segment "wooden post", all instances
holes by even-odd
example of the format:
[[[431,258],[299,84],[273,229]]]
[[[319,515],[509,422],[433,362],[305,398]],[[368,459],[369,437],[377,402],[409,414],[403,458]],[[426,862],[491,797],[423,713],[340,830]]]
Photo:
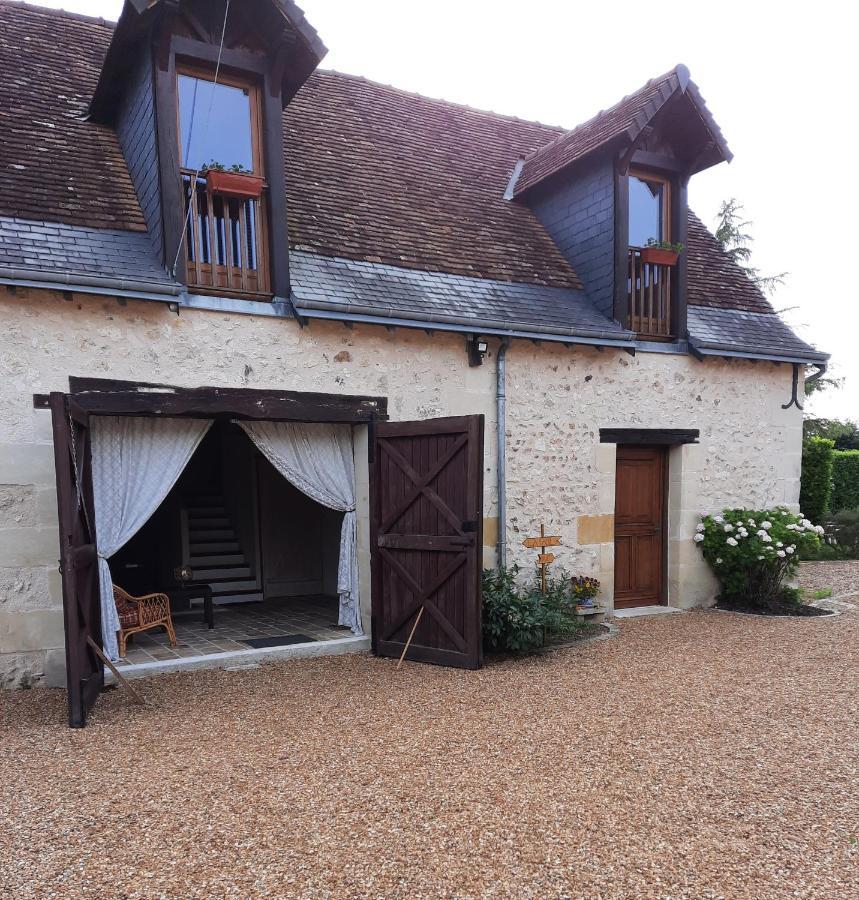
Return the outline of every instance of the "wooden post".
[[[399,670],[403,662],[423,613],[424,609],[424,605],[421,605],[416,617],[413,625],[397,665],[397,669]]]

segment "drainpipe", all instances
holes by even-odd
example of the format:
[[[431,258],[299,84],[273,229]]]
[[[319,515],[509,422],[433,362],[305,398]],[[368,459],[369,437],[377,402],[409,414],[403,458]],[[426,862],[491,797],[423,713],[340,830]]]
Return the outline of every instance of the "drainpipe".
[[[501,341],[498,349],[496,365],[497,437],[497,496],[498,518],[497,564],[501,568],[506,567],[506,354],[509,344],[509,339],[505,337]]]

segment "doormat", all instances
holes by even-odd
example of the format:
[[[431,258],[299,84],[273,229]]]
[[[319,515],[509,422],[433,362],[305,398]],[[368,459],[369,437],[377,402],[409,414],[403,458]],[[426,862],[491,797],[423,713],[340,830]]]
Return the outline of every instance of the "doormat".
[[[316,639],[304,634],[292,634],[279,636],[258,638],[245,639],[240,641],[255,649],[261,649],[316,641]]]

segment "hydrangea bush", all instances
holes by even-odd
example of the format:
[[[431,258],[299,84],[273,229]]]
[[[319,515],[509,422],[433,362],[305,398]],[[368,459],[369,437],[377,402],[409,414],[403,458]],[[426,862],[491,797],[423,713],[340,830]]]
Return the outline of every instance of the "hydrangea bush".
[[[821,529],[801,514],[795,515],[783,506],[767,510],[727,509],[720,515],[705,515],[698,526],[694,538],[721,583],[722,589],[720,600],[768,607],[792,598],[784,580],[796,574],[800,555],[819,549]]]

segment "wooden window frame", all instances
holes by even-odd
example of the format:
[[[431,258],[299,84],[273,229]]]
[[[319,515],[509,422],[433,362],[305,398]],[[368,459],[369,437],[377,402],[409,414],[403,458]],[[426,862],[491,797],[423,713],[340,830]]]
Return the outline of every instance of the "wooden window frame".
[[[672,241],[673,227],[672,205],[673,195],[673,184],[670,176],[654,170],[634,166],[629,168],[628,177],[646,181],[662,183],[663,187],[662,210],[663,233],[658,240],[665,241]],[[627,218],[627,228],[626,241],[628,247],[632,247],[629,238],[629,222]],[[629,191],[629,185],[627,181],[627,194]]]
[[[249,98],[251,145],[253,174],[263,179],[263,192],[256,204],[256,267],[252,276],[243,266],[233,267],[211,261],[215,253],[211,250],[209,263],[193,262],[187,259],[187,236],[184,241],[185,246],[187,283],[198,293],[241,297],[247,299],[268,300],[272,298],[271,284],[269,210],[269,184],[265,163],[265,137],[263,110],[263,87],[253,75],[236,73],[221,68],[216,83],[246,90]],[[196,170],[181,165],[183,150],[178,80],[182,75],[215,83],[215,69],[211,65],[177,58],[174,77],[175,93],[175,123],[181,197],[185,197],[184,178],[193,178]],[[214,221],[211,200],[209,207],[210,232]],[[183,219],[187,214],[183,201],[181,208]],[[238,279],[239,287],[231,284]],[[243,222],[240,231],[246,233]]]

